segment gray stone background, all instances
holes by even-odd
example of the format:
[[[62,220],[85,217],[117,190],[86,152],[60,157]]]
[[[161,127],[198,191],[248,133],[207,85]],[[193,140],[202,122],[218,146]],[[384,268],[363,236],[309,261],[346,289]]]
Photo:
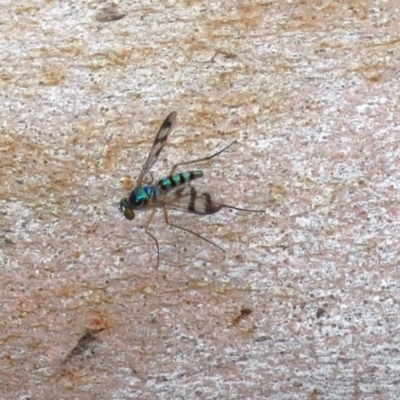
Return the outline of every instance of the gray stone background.
[[[397,1],[141,1],[1,1],[0,6],[0,375],[1,399],[398,399],[400,395],[399,306],[399,191],[400,187],[399,108],[399,6]],[[155,244],[143,231],[149,214],[139,213],[135,221],[126,221],[118,210],[118,201],[133,187],[161,121],[173,110],[178,112],[178,122],[153,172],[156,179],[166,176],[174,163],[208,155],[236,139],[238,143],[215,160],[192,167],[204,170],[202,183],[221,195],[227,204],[265,210],[264,214],[222,211],[206,218],[173,211],[170,219],[216,242],[228,251],[224,253],[192,235],[167,227],[160,212],[150,229],[160,242],[160,268],[156,270]]]

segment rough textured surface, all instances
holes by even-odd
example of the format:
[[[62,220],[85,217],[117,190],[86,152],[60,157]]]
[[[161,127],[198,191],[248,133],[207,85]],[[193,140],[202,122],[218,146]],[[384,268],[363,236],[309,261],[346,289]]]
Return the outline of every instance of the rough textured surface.
[[[5,1],[0,1],[0,82],[1,86],[0,185],[0,376],[2,399],[155,399],[264,399],[398,399],[400,391],[399,262],[400,149],[399,144],[399,8],[396,1],[308,1],[238,2],[184,1],[141,2]],[[133,223],[123,219],[117,208],[120,198],[130,190],[140,170],[159,124],[172,110],[178,110],[178,124],[153,172],[156,178],[165,176],[174,163],[207,155],[236,139],[240,142],[223,155],[201,166],[205,174],[203,183],[220,192],[227,204],[266,210],[264,215],[226,211],[204,218],[174,212],[173,220],[211,239],[228,251],[223,253],[197,238],[166,226],[160,213],[151,228],[161,244],[161,266],[155,271],[156,256],[153,242],[143,231],[147,215],[141,213]]]

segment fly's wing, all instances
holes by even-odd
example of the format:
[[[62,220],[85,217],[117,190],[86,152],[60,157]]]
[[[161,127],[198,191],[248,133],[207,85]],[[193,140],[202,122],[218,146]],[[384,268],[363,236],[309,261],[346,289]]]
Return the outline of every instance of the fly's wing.
[[[164,207],[190,213],[201,215],[207,215],[216,213],[224,206],[220,198],[214,193],[207,188],[197,185],[195,186],[189,183],[172,190],[159,195],[153,205],[160,208]]]
[[[149,153],[146,161],[137,180],[136,187],[141,186],[143,179],[157,160],[168,139],[168,136],[172,129],[176,119],[177,113],[172,111],[164,121],[155,137],[154,141]]]

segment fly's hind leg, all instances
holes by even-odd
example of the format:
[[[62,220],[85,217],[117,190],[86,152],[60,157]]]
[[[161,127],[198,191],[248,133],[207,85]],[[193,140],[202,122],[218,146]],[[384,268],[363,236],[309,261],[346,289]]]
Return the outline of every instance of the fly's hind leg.
[[[225,151],[230,147],[237,142],[236,140],[221,150],[209,156],[198,159],[193,160],[175,164],[172,168],[170,174],[168,175],[174,175],[175,172],[178,166],[185,165],[207,161],[219,155]]]
[[[215,243],[208,239],[202,236],[191,230],[181,226],[169,222],[168,211],[166,207],[163,207],[163,211],[166,224],[173,227],[177,228],[192,234],[201,239],[216,247],[222,251],[225,252],[225,251],[226,250],[219,246]]]

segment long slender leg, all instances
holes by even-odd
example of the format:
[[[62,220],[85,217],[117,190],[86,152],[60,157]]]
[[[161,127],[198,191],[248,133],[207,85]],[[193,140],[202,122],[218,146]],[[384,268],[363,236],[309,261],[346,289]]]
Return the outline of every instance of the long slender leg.
[[[191,164],[200,162],[207,161],[219,155],[230,147],[237,142],[236,140],[221,150],[209,156],[202,158],[189,161],[176,164],[173,166],[169,175],[173,175],[178,166]]]
[[[266,211],[262,210],[246,209],[224,204],[222,204],[222,207],[236,210],[240,211],[255,212],[263,213]]]
[[[159,254],[159,246],[158,241],[154,235],[149,232],[148,228],[154,217],[158,209],[154,208],[149,218],[145,228],[145,232],[151,237],[153,238],[156,243],[157,253],[157,262],[156,269],[158,269],[160,259]]]
[[[219,246],[215,243],[208,239],[200,235],[193,231],[183,227],[169,222],[168,213],[168,211],[166,207],[163,207],[163,211],[165,220],[166,223],[171,226],[182,230],[192,234],[201,239],[202,239],[212,245],[225,252],[226,250]]]
[[[145,182],[146,185],[152,185],[152,184],[154,181],[154,177],[152,172],[150,171],[147,173],[150,175],[150,179]]]

